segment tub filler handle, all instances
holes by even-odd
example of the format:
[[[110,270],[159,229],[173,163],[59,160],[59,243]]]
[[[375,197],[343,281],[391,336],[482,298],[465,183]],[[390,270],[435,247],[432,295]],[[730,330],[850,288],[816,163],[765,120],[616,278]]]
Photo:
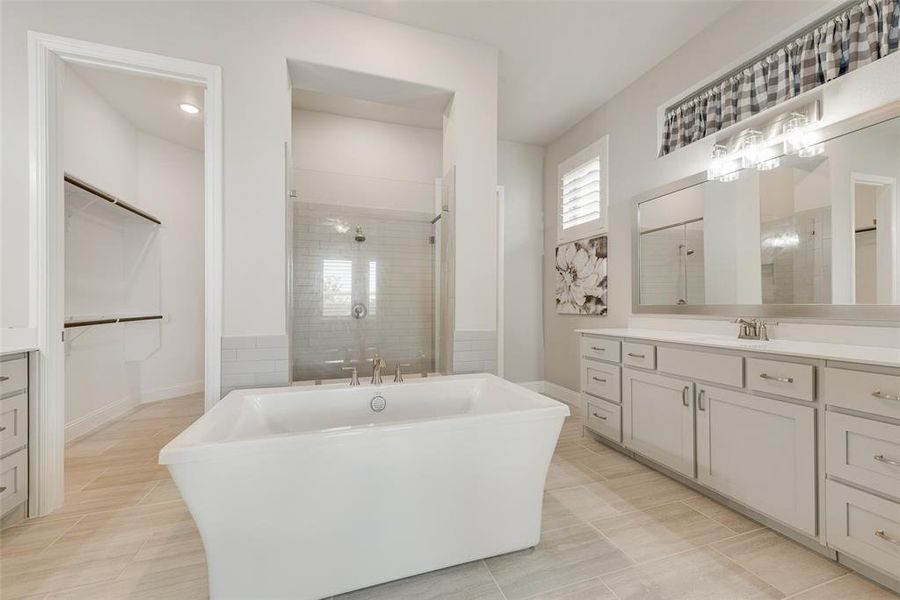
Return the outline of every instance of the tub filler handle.
[[[344,371],[351,370],[350,386],[359,386],[360,384],[358,377],[358,372],[356,367],[343,367],[342,370]]]

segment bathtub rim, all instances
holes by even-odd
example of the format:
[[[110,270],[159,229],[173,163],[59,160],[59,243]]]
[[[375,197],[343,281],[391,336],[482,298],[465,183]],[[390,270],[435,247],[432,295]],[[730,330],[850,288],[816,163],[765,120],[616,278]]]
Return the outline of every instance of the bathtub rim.
[[[282,432],[238,439],[210,441],[197,440],[198,433],[194,427],[200,420],[219,411],[240,410],[239,404],[247,401],[251,396],[306,393],[331,389],[349,389],[346,384],[332,384],[317,386],[311,389],[299,390],[295,386],[233,390],[211,409],[159,450],[158,464],[169,465],[222,460],[230,457],[272,453],[283,447],[316,443],[326,439],[351,438],[362,436],[374,436],[412,429],[436,432],[451,429],[476,428],[492,423],[509,425],[571,416],[571,409],[569,405],[489,373],[478,373],[437,377],[401,384],[386,384],[408,386],[427,385],[437,380],[491,379],[504,387],[514,387],[516,393],[524,393],[540,400],[540,405],[522,409],[475,415],[466,413],[438,418],[424,418],[339,429]],[[365,386],[378,390],[378,386]]]

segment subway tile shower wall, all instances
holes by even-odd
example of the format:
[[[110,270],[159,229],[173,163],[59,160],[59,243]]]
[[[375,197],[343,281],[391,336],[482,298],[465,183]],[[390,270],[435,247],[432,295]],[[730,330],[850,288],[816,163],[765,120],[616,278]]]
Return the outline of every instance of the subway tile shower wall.
[[[497,331],[456,331],[454,339],[454,352],[453,369],[455,373],[476,373],[480,372],[497,373]]]
[[[273,336],[239,336],[222,338],[222,396],[235,389],[241,388],[289,386],[288,339],[286,335],[275,335]]]
[[[397,362],[411,364],[403,371],[413,373],[434,371],[434,317],[433,296],[434,256],[432,215],[425,213],[295,202],[293,248],[294,302],[292,370],[294,381],[321,380],[348,377],[341,367],[358,366],[362,377],[370,373],[369,359],[377,352],[387,361],[390,372]],[[353,306],[362,306],[368,312],[364,318],[353,318]],[[361,228],[366,241],[356,241],[357,226]]]

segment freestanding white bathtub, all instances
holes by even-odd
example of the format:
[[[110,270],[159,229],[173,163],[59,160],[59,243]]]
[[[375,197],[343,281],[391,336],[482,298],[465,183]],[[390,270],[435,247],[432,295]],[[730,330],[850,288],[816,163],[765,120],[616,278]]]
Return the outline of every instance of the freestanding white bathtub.
[[[480,374],[431,378],[391,385],[351,387],[343,385],[234,391],[161,450],[159,463],[167,465],[200,530],[207,556],[211,597],[317,599],[449,566],[530,547],[539,543],[545,474],[569,407],[492,375]]]

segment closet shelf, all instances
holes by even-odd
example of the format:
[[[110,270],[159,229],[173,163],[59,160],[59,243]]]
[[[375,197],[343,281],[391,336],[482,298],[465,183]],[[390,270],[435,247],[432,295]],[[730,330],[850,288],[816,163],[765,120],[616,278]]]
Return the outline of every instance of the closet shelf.
[[[64,180],[65,182],[83,190],[113,205],[123,209],[137,216],[152,222],[161,226],[161,221],[151,214],[131,205],[126,202],[111,195],[69,174],[64,174]]]
[[[64,328],[84,327],[97,325],[123,323],[153,320],[161,320],[163,315],[134,315],[115,317],[103,317],[65,320],[64,324]]]

